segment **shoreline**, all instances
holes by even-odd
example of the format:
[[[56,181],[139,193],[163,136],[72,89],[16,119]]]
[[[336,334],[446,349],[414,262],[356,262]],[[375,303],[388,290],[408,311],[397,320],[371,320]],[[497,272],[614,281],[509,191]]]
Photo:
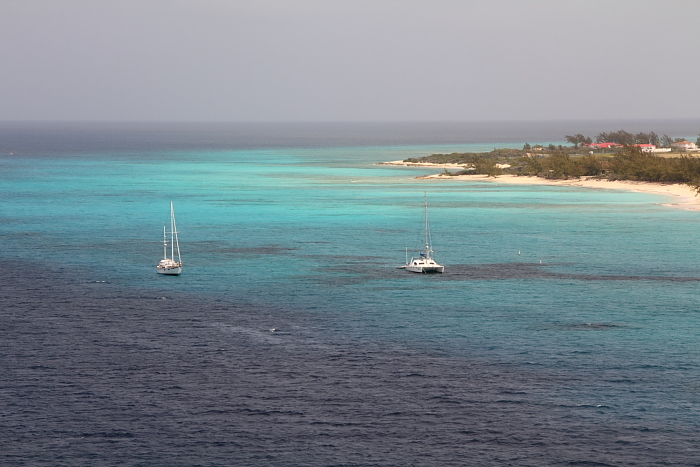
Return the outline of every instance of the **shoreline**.
[[[531,176],[501,175],[492,178],[486,175],[461,175],[451,176],[443,174],[426,175],[414,178],[419,179],[489,182],[518,185],[541,185],[579,187],[595,189],[609,189],[663,195],[673,197],[673,202],[665,203],[658,203],[664,206],[693,211],[700,211],[700,199],[693,188],[687,185],[678,183],[668,184],[651,182],[618,180],[612,181],[590,177],[583,177],[579,179],[561,180],[551,180],[539,177]],[[379,165],[405,166],[423,168],[454,169],[464,169],[463,165],[451,164],[413,163],[400,161],[380,162]]]

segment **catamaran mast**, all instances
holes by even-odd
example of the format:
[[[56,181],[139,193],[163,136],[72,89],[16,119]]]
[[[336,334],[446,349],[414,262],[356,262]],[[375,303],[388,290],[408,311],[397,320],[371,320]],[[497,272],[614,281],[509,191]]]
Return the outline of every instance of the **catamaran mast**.
[[[424,199],[425,221],[425,235],[426,253],[425,255],[426,259],[430,259],[430,253],[432,252],[430,231],[427,206],[427,193],[424,193]]]

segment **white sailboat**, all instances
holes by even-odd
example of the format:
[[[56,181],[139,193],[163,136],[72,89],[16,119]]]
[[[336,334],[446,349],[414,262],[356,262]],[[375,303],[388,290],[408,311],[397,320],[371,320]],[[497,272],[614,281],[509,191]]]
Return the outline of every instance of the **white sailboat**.
[[[179,243],[172,200],[170,203],[170,239],[171,253],[170,258],[168,258],[167,251],[168,244],[166,227],[164,225],[164,235],[163,239],[164,253],[164,257],[155,268],[159,274],[172,275],[179,275],[182,271],[182,260],[181,262]],[[175,248],[177,252],[177,263],[175,260]]]
[[[444,273],[444,266],[438,264],[432,257],[433,250],[428,216],[427,199],[427,195],[424,195],[425,224],[424,228],[425,232],[425,250],[421,252],[419,257],[413,257],[410,261],[406,261],[405,269],[411,272],[422,273]]]

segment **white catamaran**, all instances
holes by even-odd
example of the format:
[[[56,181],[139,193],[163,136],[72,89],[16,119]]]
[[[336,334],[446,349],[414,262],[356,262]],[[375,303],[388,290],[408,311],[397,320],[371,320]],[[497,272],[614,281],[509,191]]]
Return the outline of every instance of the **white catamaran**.
[[[408,262],[408,254],[406,254],[406,260],[405,269],[411,272],[422,273],[444,273],[444,266],[438,264],[432,257],[433,250],[428,216],[427,203],[427,195],[424,195],[425,225],[425,250],[421,252],[419,257],[414,257]]]
[[[170,258],[168,258],[167,251],[167,245],[168,245],[166,228],[164,225],[164,235],[163,239],[164,251],[164,257],[156,267],[158,274],[175,275],[179,275],[182,271],[182,264],[178,239],[178,236],[172,200],[170,203],[170,239],[171,253]],[[177,255],[178,261],[174,261],[175,255],[175,247],[177,250]]]

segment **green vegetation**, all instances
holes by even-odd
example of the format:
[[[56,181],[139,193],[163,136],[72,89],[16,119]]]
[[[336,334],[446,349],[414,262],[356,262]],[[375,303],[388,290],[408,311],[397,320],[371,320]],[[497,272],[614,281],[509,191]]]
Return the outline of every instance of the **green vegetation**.
[[[440,154],[434,154],[430,156],[422,157],[417,159],[413,158],[406,159],[405,162],[425,162],[435,164],[476,164],[486,160],[493,160],[494,162],[505,161],[520,157],[527,152],[523,150],[511,149],[495,149],[488,153],[462,153]]]
[[[577,134],[575,135],[569,135],[565,136],[566,139],[568,143],[574,144],[575,147],[578,147],[579,144],[588,144],[592,143],[591,137],[587,137],[581,134]]]
[[[582,176],[601,176],[605,169],[604,162],[595,156],[589,155],[574,157],[564,153],[557,153],[545,158],[541,158],[536,156],[525,156],[519,160],[520,165],[513,167],[516,173],[525,175],[536,176],[551,179],[560,179],[579,178]]]
[[[623,145],[646,144],[652,144],[658,146],[662,145],[659,136],[654,132],[645,133],[641,132],[635,135],[624,130],[619,130],[619,131],[607,133],[600,133],[596,138],[596,143],[609,142]],[[670,142],[672,142],[668,136],[664,134],[664,143],[668,141],[668,146],[663,147],[670,147]]]
[[[626,146],[638,144],[651,144],[663,148],[668,148],[672,147],[672,143],[677,142],[684,141],[684,138],[672,138],[665,134],[660,137],[653,131],[647,133],[641,132],[633,134],[623,130],[613,132],[607,133],[603,132],[598,134],[595,139],[597,143],[607,142],[620,144]],[[576,146],[580,144],[590,144],[592,139],[580,134],[575,135],[569,135],[565,136],[566,140]],[[700,136],[698,136],[698,143],[700,143]]]
[[[418,159],[406,159],[405,162],[419,162],[437,164],[456,164],[463,165],[465,169],[454,172],[444,169],[445,175],[455,176],[459,175],[478,174],[494,176],[505,174],[539,176],[552,179],[560,179],[577,178],[583,176],[598,176],[603,174],[605,169],[605,162],[601,157],[588,154],[573,156],[565,151],[556,149],[547,149],[535,154],[521,150],[498,150],[487,153],[468,153],[438,154]]]
[[[607,171],[609,180],[634,180],[656,182],[685,183],[693,187],[696,191],[700,193],[700,158],[683,155],[673,158],[660,157],[653,154],[645,153],[636,148],[628,147],[621,151],[609,161]]]
[[[545,158],[527,156],[522,159],[522,166],[515,168],[519,173],[553,179],[579,178],[583,176],[606,178],[610,180],[627,180],[674,183],[684,183],[690,185],[700,193],[700,158],[686,155],[681,155],[677,157],[663,157],[650,153],[643,152],[637,147],[628,146],[621,149],[611,157],[602,158],[591,155],[574,157],[564,154],[558,154]]]
[[[403,162],[463,165],[465,169],[455,172],[445,171],[446,175],[481,174],[491,176],[506,174],[547,176],[549,178],[566,178],[600,174],[602,170],[598,157],[594,156],[581,154],[581,150],[575,148],[550,145],[545,147],[539,145],[531,146],[526,143],[523,150],[513,149],[496,149],[487,153],[465,153],[435,154],[427,157],[407,159]]]
[[[406,159],[405,162],[420,162],[438,164],[453,164],[465,166],[463,170],[453,171],[445,170],[445,175],[457,175],[480,174],[494,177],[503,174],[535,176],[551,179],[565,179],[585,177],[594,177],[612,180],[628,180],[670,183],[683,183],[689,185],[700,194],[700,157],[695,157],[681,151],[660,155],[645,152],[633,144],[654,144],[659,148],[684,139],[680,138],[673,139],[667,135],[659,137],[655,132],[633,134],[621,130],[616,132],[600,133],[595,140],[599,142],[613,142],[624,145],[617,149],[601,150],[584,146],[591,143],[592,139],[580,134],[566,136],[567,141],[574,145],[565,147],[550,145],[546,147],[526,143],[522,150],[514,149],[498,149],[485,153],[465,153],[437,154],[417,159]]]

